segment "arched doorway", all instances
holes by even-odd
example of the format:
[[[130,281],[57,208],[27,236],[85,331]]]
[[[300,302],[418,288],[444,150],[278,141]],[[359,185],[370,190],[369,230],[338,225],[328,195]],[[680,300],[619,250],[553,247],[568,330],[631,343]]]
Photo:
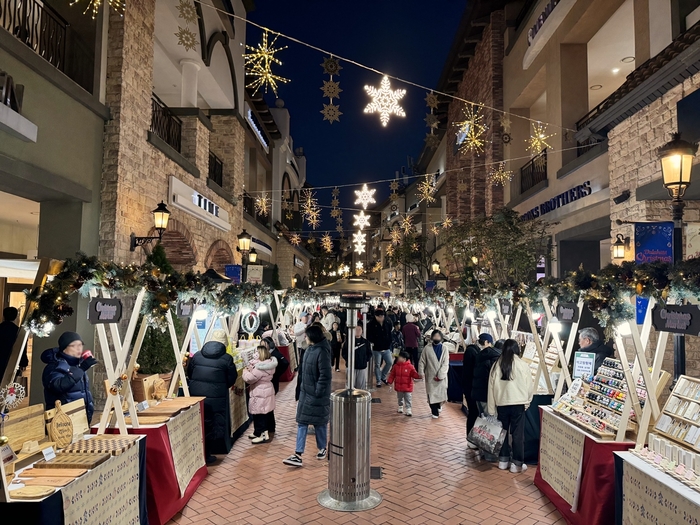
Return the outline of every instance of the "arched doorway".
[[[197,252],[194,241],[191,234],[184,224],[176,220],[171,218],[168,224],[168,228],[164,233],[161,242],[166,254],[167,259],[176,271],[189,271],[196,265],[198,258]],[[153,227],[149,233],[149,236],[158,236]],[[150,248],[145,249],[150,253]]]
[[[218,272],[223,274],[225,270],[225,266],[228,265],[235,264],[233,251],[227,242],[223,240],[216,240],[210,247],[206,255],[204,264],[207,269],[212,268]]]

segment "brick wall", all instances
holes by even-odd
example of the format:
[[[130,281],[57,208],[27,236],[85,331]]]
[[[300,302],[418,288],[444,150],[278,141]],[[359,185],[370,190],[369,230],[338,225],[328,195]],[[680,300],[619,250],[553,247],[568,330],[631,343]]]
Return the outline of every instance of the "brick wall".
[[[503,159],[503,147],[499,123],[500,113],[484,108],[479,109],[483,118],[482,123],[488,128],[485,134],[486,141],[485,152],[478,154],[453,154],[456,134],[456,123],[464,120],[463,114],[464,102],[453,100],[448,108],[447,153],[447,214],[454,219],[463,220],[492,213],[503,205],[503,189],[486,183],[486,177],[494,163]],[[456,93],[456,97],[497,108],[503,108],[503,60],[504,50],[503,35],[505,24],[503,11],[497,11],[491,14],[491,23],[484,30],[481,42],[476,47],[475,55],[471,60]],[[467,182],[467,192],[459,192],[457,188],[460,181]]]
[[[283,288],[292,287],[294,275],[299,274],[300,278],[308,277],[310,263],[309,259],[288,242],[285,237],[281,237],[277,245],[277,261],[279,272],[280,281]],[[299,268],[294,265],[294,257],[295,255],[304,262],[304,268]]]
[[[636,188],[662,177],[660,163],[656,150],[671,139],[671,133],[677,130],[677,102],[700,87],[700,74],[696,74],[614,128],[609,134],[609,154],[611,226],[611,237],[614,238],[619,233],[634,240],[634,228],[632,224],[617,225],[616,220],[631,221],[671,221],[670,201],[636,201]],[[686,337],[686,366],[688,375],[700,378],[700,340],[696,337]],[[700,201],[686,201],[684,221],[695,222],[700,221]],[[664,355],[663,369],[673,374],[673,339],[671,336]],[[631,195],[630,199],[621,204],[616,204],[611,200],[625,190],[630,190]],[[633,349],[629,340],[625,345],[629,355]],[[633,259],[633,247],[628,253],[628,259]],[[656,339],[653,333],[651,340],[654,344]],[[700,162],[700,158],[696,157],[696,163]],[[655,346],[650,345],[653,353]]]

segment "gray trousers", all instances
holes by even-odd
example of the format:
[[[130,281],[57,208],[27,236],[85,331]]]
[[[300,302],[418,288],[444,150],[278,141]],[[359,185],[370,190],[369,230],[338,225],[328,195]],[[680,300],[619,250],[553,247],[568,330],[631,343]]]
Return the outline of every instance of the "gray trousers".
[[[407,410],[411,410],[412,406],[412,392],[397,392],[398,406],[403,407]]]
[[[353,387],[356,389],[367,390],[367,379],[368,375],[367,368],[363,369],[355,369],[354,374],[354,383]],[[348,373],[346,369],[346,377]]]

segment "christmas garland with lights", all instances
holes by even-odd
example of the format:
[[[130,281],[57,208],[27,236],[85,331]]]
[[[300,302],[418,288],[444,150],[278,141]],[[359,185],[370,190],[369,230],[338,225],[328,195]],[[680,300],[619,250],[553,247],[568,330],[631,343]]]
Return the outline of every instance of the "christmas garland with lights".
[[[178,302],[195,300],[210,310],[225,315],[231,315],[241,307],[255,309],[261,304],[270,304],[273,298],[273,289],[267,285],[246,283],[228,286],[222,290],[212,279],[198,272],[181,273],[176,271],[165,274],[152,264],[134,265],[122,265],[112,262],[100,262],[96,257],[78,253],[75,259],[67,259],[60,272],[41,289],[26,290],[27,301],[36,305],[23,324],[25,328],[37,337],[46,337],[67,317],[73,315],[74,310],[70,303],[71,296],[76,293],[86,298],[93,289],[114,293],[137,294],[142,288],[146,290],[141,311],[149,325],[162,330],[167,329],[167,314]]]
[[[309,304],[318,305],[324,303],[324,298],[319,294],[311,290],[306,290],[299,288],[288,288],[283,295],[283,302],[285,309],[296,304]]]

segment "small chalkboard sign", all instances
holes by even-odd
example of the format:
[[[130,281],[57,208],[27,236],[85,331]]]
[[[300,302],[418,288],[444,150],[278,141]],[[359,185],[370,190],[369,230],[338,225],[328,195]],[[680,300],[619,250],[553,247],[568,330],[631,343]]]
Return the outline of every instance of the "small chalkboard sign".
[[[99,324],[110,324],[117,323],[121,320],[122,314],[122,304],[120,300],[115,298],[101,298],[97,297],[92,299],[89,304],[88,313],[88,319],[90,323],[94,325]]]

